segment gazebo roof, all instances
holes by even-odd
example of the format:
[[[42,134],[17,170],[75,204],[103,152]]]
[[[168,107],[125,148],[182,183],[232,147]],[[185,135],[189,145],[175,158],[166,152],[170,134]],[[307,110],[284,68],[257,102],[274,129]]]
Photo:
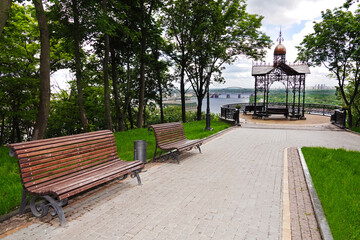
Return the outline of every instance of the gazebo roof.
[[[307,64],[293,64],[289,65],[285,63],[280,63],[280,64],[276,66],[263,64],[257,65],[253,65],[252,68],[252,76],[266,75],[273,71],[274,69],[279,68],[285,72],[289,76],[293,75],[310,74],[310,70]]]

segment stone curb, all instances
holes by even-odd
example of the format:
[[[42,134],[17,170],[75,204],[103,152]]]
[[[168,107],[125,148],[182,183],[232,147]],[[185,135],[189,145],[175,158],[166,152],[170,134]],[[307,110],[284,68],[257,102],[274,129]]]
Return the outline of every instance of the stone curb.
[[[309,191],[312,204],[314,208],[315,214],[323,240],[333,240],[333,237],[325,215],[320,201],[317,194],[316,190],[313,184],[311,176],[305,160],[300,147],[299,146],[298,151],[305,178]]]

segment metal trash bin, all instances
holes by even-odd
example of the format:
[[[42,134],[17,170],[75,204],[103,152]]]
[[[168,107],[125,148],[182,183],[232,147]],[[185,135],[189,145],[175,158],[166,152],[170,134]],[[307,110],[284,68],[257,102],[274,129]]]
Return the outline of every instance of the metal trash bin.
[[[142,163],[146,163],[147,157],[146,159],[147,151],[147,144],[146,140],[135,140],[134,143],[134,160],[140,160]]]

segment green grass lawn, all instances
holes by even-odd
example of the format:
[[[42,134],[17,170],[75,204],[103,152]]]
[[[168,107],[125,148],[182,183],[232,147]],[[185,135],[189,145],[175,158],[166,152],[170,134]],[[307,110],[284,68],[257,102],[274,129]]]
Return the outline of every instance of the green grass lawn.
[[[360,127],[354,127],[350,130],[360,133]]]
[[[22,187],[16,158],[10,157],[8,153],[9,149],[0,145],[0,215],[6,214],[18,206],[19,206],[21,201]],[[151,159],[154,153],[155,147],[155,141],[154,132],[150,132],[146,129],[135,129],[128,131],[115,133],[116,143],[119,155],[122,160],[132,161],[134,157],[133,148],[134,150],[134,140],[147,140],[147,159]],[[211,125],[215,130],[210,132],[204,130],[205,126],[205,121],[184,123],[185,134],[188,139],[192,139],[203,138],[225,129],[230,125],[219,120],[212,120]]]
[[[21,200],[22,188],[17,161],[17,159],[9,156],[9,149],[3,146],[0,146],[0,205],[0,215],[10,212],[15,206],[20,205]]]
[[[304,147],[302,150],[312,177],[316,190],[321,202],[328,222],[333,235],[334,239],[360,239],[360,152],[352,151],[347,151],[343,149],[337,149],[315,148]]]

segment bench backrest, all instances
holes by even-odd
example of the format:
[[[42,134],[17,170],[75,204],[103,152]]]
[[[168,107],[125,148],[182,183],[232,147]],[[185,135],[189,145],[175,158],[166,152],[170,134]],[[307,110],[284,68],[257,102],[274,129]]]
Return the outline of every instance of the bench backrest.
[[[167,144],[180,141],[186,139],[183,126],[180,122],[172,122],[174,123],[169,123],[157,124],[149,126],[150,129],[151,127],[154,131],[156,140],[156,144],[160,147]]]
[[[9,144],[6,146],[10,147],[10,154],[16,156],[18,160],[22,181],[25,188],[47,182],[55,182],[57,179],[80,170],[93,167],[111,161],[118,159],[117,150],[114,136],[110,130],[99,131],[69,136],[52,138],[21,143]]]

